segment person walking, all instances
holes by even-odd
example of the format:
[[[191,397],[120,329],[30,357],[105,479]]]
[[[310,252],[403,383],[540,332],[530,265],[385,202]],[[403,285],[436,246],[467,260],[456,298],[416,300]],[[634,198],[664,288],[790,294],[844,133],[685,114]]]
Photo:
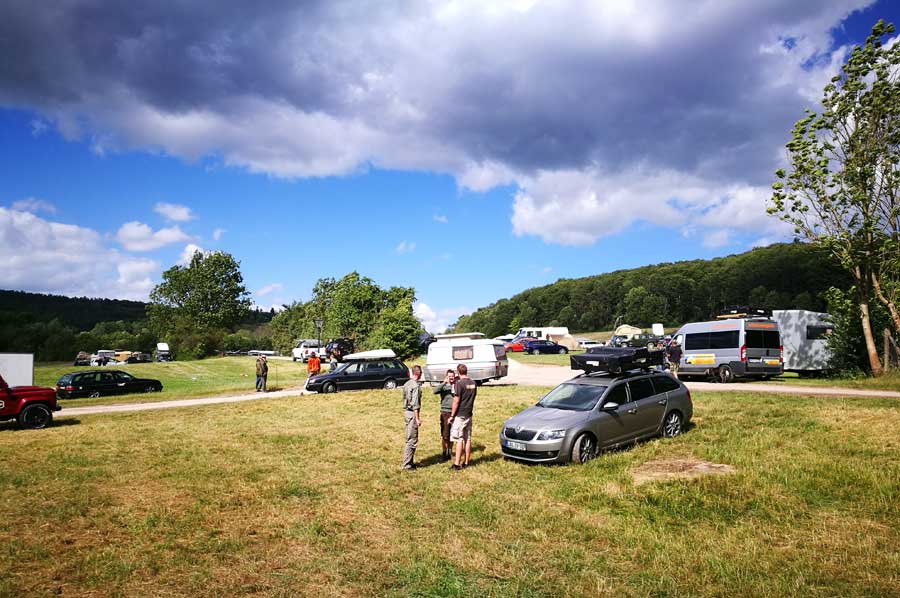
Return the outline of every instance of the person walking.
[[[402,457],[401,470],[415,470],[414,457],[418,442],[418,430],[421,424],[420,414],[421,402],[421,386],[420,379],[423,371],[419,365],[414,365],[411,370],[411,377],[402,387],[405,434],[405,444]]]
[[[457,367],[458,377],[454,384],[454,396],[449,420],[451,425],[451,441],[456,443],[454,462],[450,470],[458,470],[469,465],[471,450],[472,419],[477,390],[476,382],[467,375],[467,366],[460,363]],[[465,457],[462,462],[463,452]]]
[[[680,362],[683,352],[677,340],[673,340],[669,345],[666,351],[666,355],[669,366],[673,376],[678,377],[678,371]]]
[[[321,362],[317,354],[318,353],[313,352],[308,359],[307,367],[308,369],[308,378],[319,374],[321,369]]]
[[[451,458],[451,451],[452,445],[450,441],[450,418],[453,400],[453,389],[455,382],[455,373],[452,369],[447,371],[441,384],[434,389],[434,394],[439,395],[440,399],[440,429],[442,449],[442,458],[445,462]]]
[[[262,355],[258,357],[256,364],[256,392],[266,392],[268,368],[266,356]]]

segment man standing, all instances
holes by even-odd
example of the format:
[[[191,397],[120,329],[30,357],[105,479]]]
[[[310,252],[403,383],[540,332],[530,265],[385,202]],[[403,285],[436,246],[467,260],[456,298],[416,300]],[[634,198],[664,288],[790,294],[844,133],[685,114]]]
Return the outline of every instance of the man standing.
[[[458,377],[454,385],[454,397],[452,405],[450,418],[451,428],[451,441],[456,442],[454,462],[450,470],[458,470],[469,465],[471,450],[471,439],[473,408],[477,392],[476,382],[467,376],[467,368],[464,363],[457,366]],[[465,461],[461,464],[463,449],[465,454]]]
[[[669,345],[666,351],[666,355],[672,375],[677,378],[678,376],[678,369],[683,352],[677,340],[673,340]]]
[[[434,389],[434,394],[440,395],[440,427],[442,450],[442,459],[447,462],[451,457],[450,426],[450,417],[452,408],[455,379],[455,372],[452,370],[447,370],[445,377],[442,383]]]
[[[268,369],[267,361],[265,356],[263,355],[258,357],[256,364],[256,392],[266,392],[267,377]]]
[[[423,372],[419,365],[414,365],[411,370],[411,378],[402,386],[405,429],[405,444],[402,458],[401,469],[406,470],[415,470],[414,457],[418,442],[418,430],[421,424],[420,414],[421,400],[421,385],[419,381]]]
[[[308,376],[311,377],[319,374],[321,367],[321,363],[317,353],[313,352],[308,359],[307,368],[308,366]]]

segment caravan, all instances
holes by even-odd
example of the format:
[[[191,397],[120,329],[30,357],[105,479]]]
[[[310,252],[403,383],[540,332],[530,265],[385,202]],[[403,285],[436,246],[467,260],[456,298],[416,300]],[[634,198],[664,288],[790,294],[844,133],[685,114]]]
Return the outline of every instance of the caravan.
[[[802,310],[777,310],[772,312],[773,318],[778,324],[784,349],[784,370],[796,372],[802,376],[816,375],[827,369],[831,354],[827,346],[827,337],[834,330],[831,314]]]
[[[454,370],[458,364],[466,364],[469,376],[478,383],[494,379],[500,379],[508,374],[508,361],[503,342],[495,339],[486,339],[482,333],[461,333],[457,334],[436,335],[436,341],[429,345],[426,364],[423,371],[423,381],[440,382],[449,368]]]

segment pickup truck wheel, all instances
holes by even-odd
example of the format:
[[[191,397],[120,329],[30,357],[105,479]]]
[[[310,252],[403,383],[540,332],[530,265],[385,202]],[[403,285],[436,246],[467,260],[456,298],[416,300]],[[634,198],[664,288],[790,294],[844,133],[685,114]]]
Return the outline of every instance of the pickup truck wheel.
[[[389,390],[394,389],[398,386],[397,385],[396,381],[393,379],[388,379],[383,383],[383,388]]]
[[[99,391],[94,391],[89,394],[90,399],[91,398],[98,398],[101,396]]]
[[[18,417],[18,421],[21,427],[28,429],[42,429],[47,427],[52,421],[52,413],[44,404],[32,404],[25,407],[20,413]]]
[[[332,382],[327,382],[323,385],[322,390],[322,392],[327,394],[336,392],[336,385]]]

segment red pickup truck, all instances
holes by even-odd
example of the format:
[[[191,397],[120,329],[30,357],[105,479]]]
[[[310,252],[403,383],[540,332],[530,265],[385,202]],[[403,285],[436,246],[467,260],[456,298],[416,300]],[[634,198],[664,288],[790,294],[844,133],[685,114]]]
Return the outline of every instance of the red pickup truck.
[[[22,428],[33,429],[44,429],[52,423],[52,413],[62,408],[58,406],[55,389],[35,386],[25,386],[9,387],[5,380],[0,375],[0,421],[16,419]]]

